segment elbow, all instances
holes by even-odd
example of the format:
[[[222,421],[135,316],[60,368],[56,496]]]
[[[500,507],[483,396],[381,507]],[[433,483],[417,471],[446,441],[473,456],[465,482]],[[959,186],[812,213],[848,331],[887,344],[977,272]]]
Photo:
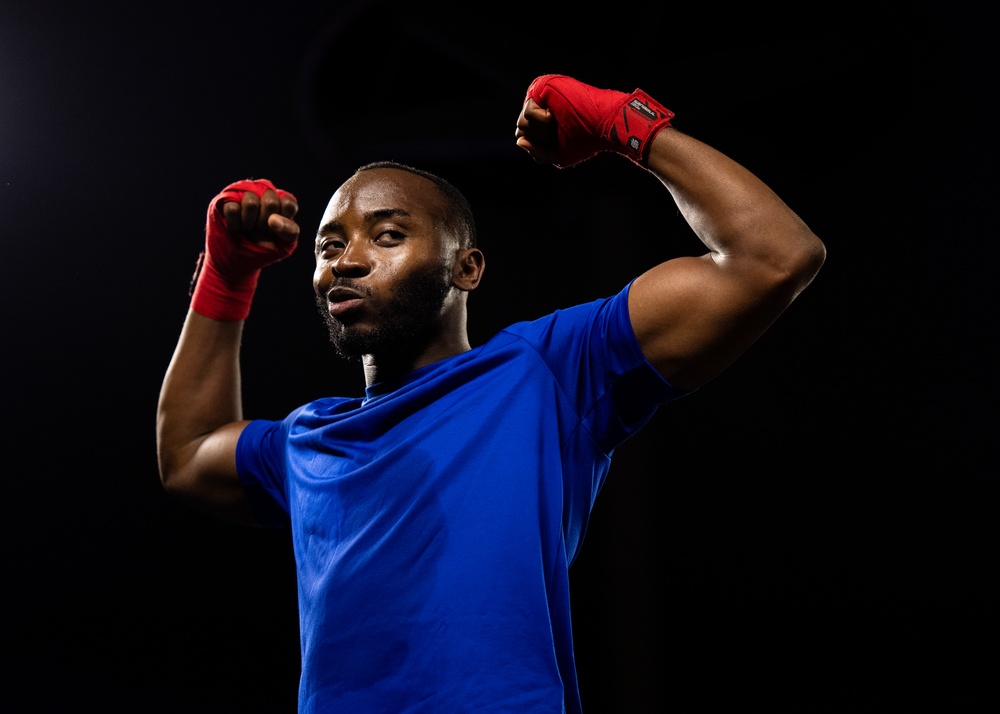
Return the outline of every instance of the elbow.
[[[159,475],[161,487],[169,494],[173,496],[181,496],[184,490],[183,483],[183,479],[176,469],[170,467],[165,461],[161,459],[159,467]]]
[[[788,255],[788,260],[783,271],[785,285],[792,290],[794,296],[810,285],[826,261],[826,246],[812,231],[804,228],[803,233],[797,243],[797,248]]]
[[[189,499],[194,488],[194,482],[181,462],[174,458],[167,458],[161,454],[159,461],[159,475],[161,487],[171,496],[183,500]]]
[[[205,490],[206,484],[184,469],[165,469],[161,466],[160,473],[160,484],[170,499],[186,506],[198,509],[206,509],[210,512],[213,505]]]
[[[161,474],[161,485],[168,495],[177,501],[189,504],[197,504],[205,499],[204,485],[194,478],[180,473],[171,473],[165,477]]]
[[[811,237],[810,245],[807,258],[805,262],[806,266],[804,272],[808,277],[807,283],[812,281],[819,272],[826,260],[827,253],[825,244],[814,234],[810,233]]]

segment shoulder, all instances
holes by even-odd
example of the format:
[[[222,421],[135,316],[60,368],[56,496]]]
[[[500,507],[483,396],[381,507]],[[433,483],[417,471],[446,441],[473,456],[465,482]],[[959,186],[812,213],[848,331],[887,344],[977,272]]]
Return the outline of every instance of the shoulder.
[[[537,352],[564,358],[568,356],[614,352],[631,361],[641,355],[630,321],[628,303],[630,283],[617,293],[557,310],[537,318],[512,324],[503,331],[507,335],[516,336],[531,345]]]

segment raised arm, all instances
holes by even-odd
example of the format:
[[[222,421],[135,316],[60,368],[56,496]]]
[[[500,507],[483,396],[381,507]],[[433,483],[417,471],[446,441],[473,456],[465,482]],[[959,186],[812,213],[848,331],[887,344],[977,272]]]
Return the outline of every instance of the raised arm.
[[[261,268],[289,255],[297,243],[299,229],[294,217],[297,212],[295,197],[265,181],[240,181],[226,188],[209,206],[205,250],[200,263],[190,309],[162,385],[157,410],[157,450],[161,482],[170,493],[225,518],[250,524],[254,522],[237,477],[235,457],[236,444],[243,427],[239,358],[242,331]]]
[[[517,142],[538,161],[566,168],[605,150],[622,154],[658,177],[690,226],[709,251],[701,256],[679,257],[657,265],[636,280],[629,294],[629,308],[633,327],[645,355],[673,385],[690,390],[704,384],[724,370],[761,335],[813,279],[825,260],[825,247],[800,218],[763,182],[731,158],[670,126],[674,115],[638,89],[632,94],[594,88],[562,75],[546,75],[533,82],[518,122]]]
[[[652,142],[647,165],[669,191],[684,218],[710,251],[699,257],[681,257],[659,264],[637,279],[630,294],[629,307],[634,330],[648,359],[676,386],[690,388],[704,384],[726,368],[760,336],[814,278],[825,259],[825,247],[797,215],[761,181],[742,166],[703,143],[669,127],[659,132]]]

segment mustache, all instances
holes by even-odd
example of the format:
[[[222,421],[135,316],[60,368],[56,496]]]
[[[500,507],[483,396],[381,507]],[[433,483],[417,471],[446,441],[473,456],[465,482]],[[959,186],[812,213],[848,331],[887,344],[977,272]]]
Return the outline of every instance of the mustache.
[[[374,293],[370,286],[361,284],[350,278],[338,278],[329,285],[326,292],[327,296],[332,291],[336,289],[341,289],[350,290],[362,295],[367,298],[373,297]]]

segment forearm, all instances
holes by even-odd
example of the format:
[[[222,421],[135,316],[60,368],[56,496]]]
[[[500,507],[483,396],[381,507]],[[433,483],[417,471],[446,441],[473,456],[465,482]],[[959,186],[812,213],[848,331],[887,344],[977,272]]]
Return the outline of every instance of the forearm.
[[[157,448],[161,478],[166,486],[172,481],[188,481],[196,470],[227,472],[231,467],[230,459],[222,455],[214,456],[204,442],[221,428],[242,420],[242,403],[240,389],[239,353],[243,321],[215,321],[189,310],[181,335],[162,384],[157,411]]]
[[[791,279],[795,293],[808,285],[822,264],[825,253],[821,242],[798,216],[766,185],[750,171],[715,149],[669,126],[658,133],[652,143],[647,167],[667,188],[681,213],[696,235],[710,250],[713,258],[720,266],[749,268],[774,271],[776,279]]]

